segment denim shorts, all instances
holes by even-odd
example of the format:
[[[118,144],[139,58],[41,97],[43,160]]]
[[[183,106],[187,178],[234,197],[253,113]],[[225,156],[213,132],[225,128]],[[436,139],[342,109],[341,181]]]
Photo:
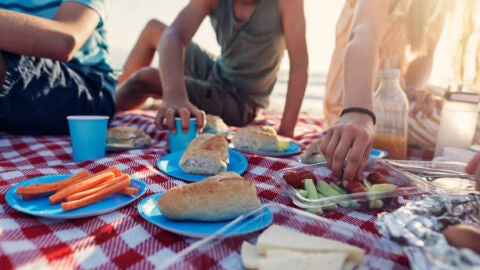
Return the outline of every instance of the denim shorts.
[[[216,115],[221,117],[227,125],[238,126],[243,126],[253,121],[257,113],[257,108],[256,104],[243,94],[241,90],[231,84],[226,82],[220,78],[216,77],[212,69],[217,68],[214,57],[207,52],[203,50],[196,44],[192,42],[187,48],[185,57],[184,74],[185,85],[188,93],[190,102],[208,114]]]
[[[0,130],[15,134],[46,135],[59,135],[68,134],[68,123],[66,117],[70,115],[105,115],[113,117],[115,110],[113,97],[114,83],[111,79],[107,80],[102,73],[95,71],[84,71],[73,64],[42,58],[13,54],[5,52],[0,52],[6,65],[6,72],[4,82],[0,89]]]

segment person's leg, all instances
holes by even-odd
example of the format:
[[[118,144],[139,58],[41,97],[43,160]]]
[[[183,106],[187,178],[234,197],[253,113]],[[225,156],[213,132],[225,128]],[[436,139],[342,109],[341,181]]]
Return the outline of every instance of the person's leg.
[[[115,106],[117,111],[123,111],[141,108],[144,103],[149,97],[158,98],[162,98],[162,87],[159,73],[157,69],[149,67],[144,67],[132,75],[122,84],[117,87],[115,94]]]
[[[122,74],[119,78],[117,85],[124,83],[130,76],[141,68],[150,66],[154,57],[159,41],[163,32],[166,27],[165,24],[157,20],[150,20],[142,31],[140,35],[126,60],[124,65]]]
[[[2,84],[3,86],[3,83],[5,78],[6,68],[5,61],[4,61],[2,53],[0,51],[0,89]]]
[[[96,72],[83,71],[76,66],[53,60],[7,53],[3,53],[3,58],[6,68],[5,79],[0,92],[0,130],[16,134],[42,135],[47,134],[68,134],[68,124],[66,116],[71,115],[104,115],[113,116],[114,112],[113,91],[113,81]]]

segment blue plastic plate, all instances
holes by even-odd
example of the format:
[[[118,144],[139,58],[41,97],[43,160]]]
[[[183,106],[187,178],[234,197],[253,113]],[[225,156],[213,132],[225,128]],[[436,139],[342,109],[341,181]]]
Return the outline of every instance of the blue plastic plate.
[[[387,156],[388,154],[388,152],[380,149],[374,149],[372,148],[370,152],[370,156],[369,157],[368,162],[371,162],[376,160],[381,159]]]
[[[63,175],[55,175],[35,177],[13,185],[7,192],[5,198],[8,205],[17,210],[24,213],[36,216],[55,219],[71,219],[95,216],[111,212],[123,207],[133,202],[145,193],[147,189],[147,184],[141,180],[135,179],[131,179],[130,187],[138,188],[139,192],[136,196],[132,196],[120,194],[114,194],[96,203],[80,208],[69,211],[63,211],[60,204],[51,204],[48,199],[48,196],[44,196],[28,200],[23,200],[21,196],[17,195],[15,192],[18,186],[26,186],[32,184],[49,183],[61,180],[71,176],[71,174],[67,174]]]
[[[138,205],[138,210],[143,218],[165,230],[173,233],[189,237],[197,238],[201,238],[209,236],[221,229],[232,221],[232,220],[217,222],[184,221],[177,221],[166,218],[159,210],[157,202],[163,193],[157,193],[142,199]],[[262,211],[239,221],[239,223],[224,232],[221,236],[227,236],[231,237],[251,233],[263,229],[272,223],[273,219],[273,214],[269,208],[265,207]]]
[[[243,153],[247,154],[256,155],[266,156],[277,157],[284,157],[293,155],[297,154],[301,152],[301,148],[299,144],[295,142],[291,141],[289,141],[288,149],[280,151],[255,151],[247,149],[237,148],[235,148],[234,144],[231,143],[230,146],[231,148]]]
[[[196,182],[205,179],[209,175],[190,174],[183,171],[179,166],[179,161],[185,151],[178,151],[166,155],[158,160],[157,165],[160,170],[166,174],[173,177],[183,180],[191,182]],[[227,166],[227,171],[232,171],[242,175],[248,167],[248,162],[246,158],[240,153],[234,150],[229,149],[229,163]]]

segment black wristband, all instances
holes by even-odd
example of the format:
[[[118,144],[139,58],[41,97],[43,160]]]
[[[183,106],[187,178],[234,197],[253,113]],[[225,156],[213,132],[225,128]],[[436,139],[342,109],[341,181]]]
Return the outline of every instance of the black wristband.
[[[376,123],[376,118],[375,114],[371,111],[367,109],[359,107],[351,107],[343,110],[342,111],[340,115],[341,118],[344,114],[345,114],[349,113],[354,112],[362,113],[368,115],[372,120],[374,126]]]

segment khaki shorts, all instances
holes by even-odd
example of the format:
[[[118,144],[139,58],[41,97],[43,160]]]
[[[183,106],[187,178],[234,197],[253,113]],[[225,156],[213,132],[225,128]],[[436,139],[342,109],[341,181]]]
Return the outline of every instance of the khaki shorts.
[[[241,91],[236,87],[215,76],[215,72],[211,71],[218,67],[213,56],[200,48],[197,44],[191,43],[187,49],[185,57],[185,73],[184,78],[190,101],[200,109],[204,110],[208,114],[218,115],[224,120],[227,125],[238,126],[243,126],[248,124],[256,118],[257,111],[257,107],[246,95],[242,95]]]

